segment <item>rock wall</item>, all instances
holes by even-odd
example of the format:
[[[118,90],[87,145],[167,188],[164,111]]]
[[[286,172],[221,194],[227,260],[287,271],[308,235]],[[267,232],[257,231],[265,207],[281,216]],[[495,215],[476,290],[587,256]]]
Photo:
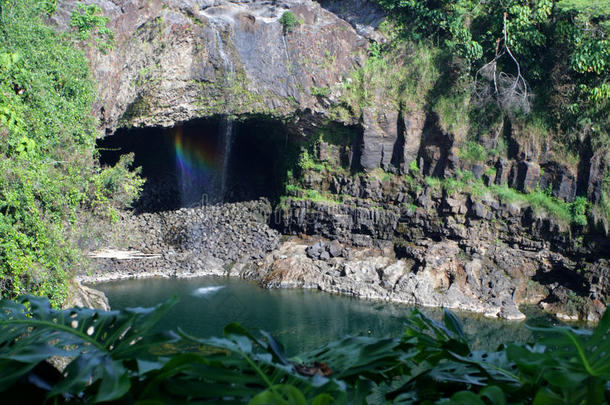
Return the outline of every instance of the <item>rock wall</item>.
[[[531,136],[525,127],[507,121],[496,133],[484,135],[482,141],[487,149],[495,149],[502,138],[508,143],[508,157],[488,159],[475,164],[459,159],[459,149],[465,142],[453,134],[442,131],[434,114],[423,112],[423,100],[409,101],[419,106],[406,113],[381,94],[374,105],[362,108],[348,116],[333,114],[333,106],[341,103],[340,84],[352,80],[349,75],[365,63],[369,41],[384,41],[383,35],[376,29],[386,16],[374,2],[366,0],[327,1],[297,0],[89,0],[85,3],[97,4],[110,19],[109,27],[115,34],[115,46],[106,53],[100,52],[94,44],[82,45],[90,60],[94,78],[98,81],[99,98],[95,108],[102,127],[109,135],[122,126],[170,126],[193,119],[218,115],[262,115],[280,118],[296,133],[310,135],[329,121],[361,126],[361,138],[353,152],[357,159],[357,166],[369,171],[379,167],[391,171],[403,171],[415,159],[425,174],[439,177],[452,176],[456,169],[471,170],[481,176],[487,167],[496,169],[495,182],[508,184],[522,191],[551,187],[555,197],[571,202],[577,195],[585,195],[594,203],[601,199],[602,181],[608,164],[605,151],[582,151],[580,165],[569,164],[551,151],[550,140]],[[70,17],[76,2],[60,0],[52,22],[61,30],[70,30]],[[289,10],[300,20],[298,25],[288,32],[280,22],[281,15]],[[608,225],[603,217],[595,217],[594,222],[607,231]],[[319,89],[335,89],[326,94]]]
[[[109,133],[123,125],[154,126],[172,126],[177,122],[219,114],[265,114],[298,119],[299,112],[307,111],[309,116],[325,115],[328,110],[310,90],[314,86],[320,87],[334,85],[362,62],[368,43],[350,24],[310,0],[263,1],[143,0],[94,0],[85,2],[99,5],[110,20],[109,26],[115,34],[115,46],[105,55],[92,46],[85,46],[99,90],[99,101],[96,108],[103,128]],[[68,30],[70,17],[76,2],[61,0],[53,20],[60,30]],[[279,20],[288,9],[300,19],[300,23],[290,32],[285,31]]]
[[[610,239],[601,234],[589,234],[575,239],[569,224],[521,203],[505,203],[489,193],[478,197],[458,192],[449,192],[436,185],[429,185],[421,178],[354,176],[343,173],[319,174],[307,176],[307,186],[326,192],[326,201],[314,201],[297,197],[285,200],[275,213],[273,221],[281,233],[318,235],[350,245],[390,250],[405,266],[407,274],[423,274],[434,275],[433,291],[444,292],[436,300],[446,306],[457,307],[464,305],[474,308],[464,297],[474,298],[479,304],[478,312],[492,312],[490,308],[513,314],[520,304],[539,304],[567,318],[596,320],[602,314],[610,292],[608,277],[610,258]],[[414,302],[426,305],[434,294],[423,293],[416,288],[404,289],[390,292],[404,295],[407,290],[414,296]]]

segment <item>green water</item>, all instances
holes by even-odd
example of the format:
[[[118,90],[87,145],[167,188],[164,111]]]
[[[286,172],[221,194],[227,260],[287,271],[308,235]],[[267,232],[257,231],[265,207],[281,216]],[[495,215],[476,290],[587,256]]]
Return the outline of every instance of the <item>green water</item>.
[[[180,327],[188,333],[203,337],[221,335],[223,327],[229,323],[235,321],[254,331],[262,329],[268,331],[284,345],[288,354],[295,354],[318,347],[344,335],[399,336],[404,330],[404,322],[411,308],[405,305],[358,299],[316,291],[279,289],[269,290],[261,289],[254,283],[232,278],[207,277],[192,279],[158,279],[130,280],[96,284],[96,288],[106,293],[113,309],[138,306],[152,306],[175,295],[179,295],[180,301],[161,323],[160,327],[170,329]],[[500,343],[529,340],[531,335],[524,322],[511,322],[487,318],[467,313],[457,312],[474,346],[486,349],[495,349]],[[423,309],[429,315],[440,318],[441,310]],[[537,318],[538,323],[543,322],[548,324],[549,320]]]

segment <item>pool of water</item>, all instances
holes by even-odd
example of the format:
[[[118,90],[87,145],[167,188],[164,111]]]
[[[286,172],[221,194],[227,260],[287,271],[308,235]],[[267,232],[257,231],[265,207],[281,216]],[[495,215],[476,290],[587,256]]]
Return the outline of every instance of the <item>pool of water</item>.
[[[99,284],[95,286],[106,294],[113,309],[140,306],[153,306],[177,294],[180,300],[161,323],[160,328],[173,329],[179,327],[191,334],[202,337],[221,336],[223,327],[230,322],[238,322],[252,331],[265,330],[269,332],[284,345],[289,355],[316,348],[345,335],[398,336],[404,331],[405,320],[412,308],[405,305],[359,299],[317,291],[284,289],[265,290],[250,282],[233,278],[206,277],[191,279],[160,279],[126,280]],[[471,313],[457,312],[472,343],[477,348],[494,349],[501,343],[530,340],[531,334],[523,322],[511,322],[486,318]],[[538,315],[527,322],[549,323],[551,319]],[[442,313],[437,309],[423,309],[430,316],[440,318]]]

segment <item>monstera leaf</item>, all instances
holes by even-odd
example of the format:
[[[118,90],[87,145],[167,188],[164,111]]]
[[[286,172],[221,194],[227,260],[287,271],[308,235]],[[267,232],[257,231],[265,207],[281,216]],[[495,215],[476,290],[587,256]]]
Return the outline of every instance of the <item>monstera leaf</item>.
[[[164,377],[163,383],[149,388],[158,392],[168,389],[175,392],[185,374],[190,381],[194,376],[198,383],[204,382],[214,388],[197,390],[197,396],[191,396],[189,400],[204,400],[217,399],[219,393],[232,393],[241,398],[250,398],[257,403],[265,398],[274,398],[275,402],[269,403],[291,403],[302,395],[310,402],[323,404],[329,398],[333,399],[332,403],[344,403],[346,386],[343,382],[320,375],[306,376],[299,373],[298,364],[287,359],[281,344],[266,332],[262,331],[263,339],[257,338],[239,324],[234,323],[226,326],[222,338],[197,338],[180,331],[178,332],[184,341],[208,348],[208,354],[197,360],[202,364],[194,369],[192,364],[185,363],[181,371],[170,378]],[[216,352],[209,353],[210,348],[216,349]],[[295,389],[301,394],[295,396]],[[169,362],[167,368],[174,367]]]
[[[585,403],[589,404],[602,403],[610,399],[608,381],[610,381],[610,311],[607,310],[597,326],[594,330],[580,329],[564,326],[530,328],[539,335],[538,344],[534,346],[517,347],[510,345],[507,351],[509,359],[515,362],[518,368],[529,376],[533,376],[531,383],[539,387],[536,392],[535,403],[543,404],[561,401],[568,403]]]
[[[99,402],[112,400],[123,396],[131,387],[127,371],[134,358],[145,359],[150,356],[147,350],[152,346],[175,340],[177,336],[170,333],[154,334],[150,331],[175,303],[176,298],[152,308],[132,308],[121,311],[106,311],[83,308],[64,310],[53,309],[47,298],[28,296],[23,296],[16,302],[5,300],[0,301],[0,383],[0,391],[4,391],[31,371],[41,362],[53,356],[67,357],[71,360],[63,372],[64,378],[50,390],[47,396],[86,397],[88,402]]]

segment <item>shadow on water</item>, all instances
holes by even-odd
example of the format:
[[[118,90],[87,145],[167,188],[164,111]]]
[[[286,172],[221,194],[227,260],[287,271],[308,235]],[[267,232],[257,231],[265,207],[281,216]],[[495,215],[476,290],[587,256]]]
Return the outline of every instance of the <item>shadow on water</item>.
[[[268,331],[284,345],[289,355],[313,349],[346,335],[399,336],[402,332],[411,307],[404,305],[364,300],[316,291],[282,289],[268,290],[259,288],[256,284],[239,279],[211,277],[184,280],[164,279],[130,280],[95,285],[107,294],[113,309],[138,306],[152,306],[177,294],[181,301],[166,317],[160,326],[165,329],[181,328],[191,334],[203,337],[220,336],[225,325],[235,321],[254,331],[262,329]],[[457,312],[474,348],[492,350],[502,343],[530,341],[532,335],[523,322],[512,322],[485,318],[479,315],[462,312]],[[533,318],[527,321],[549,325],[552,319],[532,312]],[[441,309],[422,309],[427,314],[439,320],[442,315]]]

